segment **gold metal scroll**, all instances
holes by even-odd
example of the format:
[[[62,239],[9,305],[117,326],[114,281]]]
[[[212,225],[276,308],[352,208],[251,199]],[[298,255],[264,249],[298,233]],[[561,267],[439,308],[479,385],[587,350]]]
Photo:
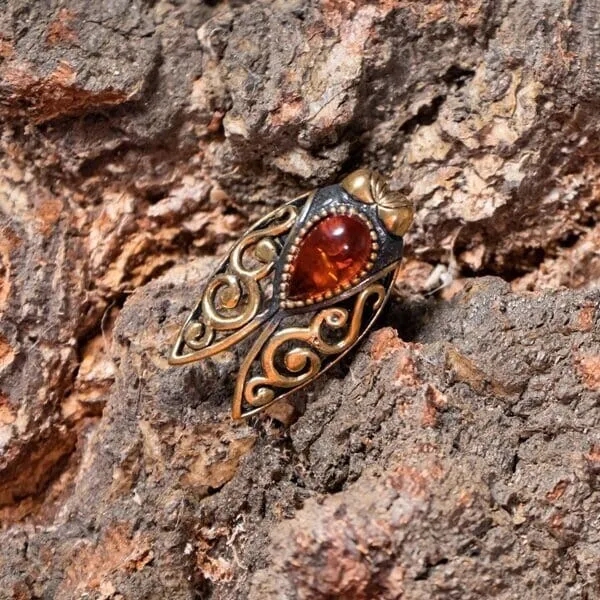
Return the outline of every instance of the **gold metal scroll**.
[[[353,346],[367,329],[368,325],[363,327],[363,318],[365,306],[368,301],[373,301],[374,314],[370,322],[374,320],[388,297],[392,286],[387,289],[380,283],[373,283],[358,293],[351,312],[341,307],[331,307],[323,309],[314,315],[307,327],[291,327],[275,332],[280,322],[279,318],[274,318],[264,329],[242,364],[238,378],[233,403],[232,413],[233,419],[248,416],[281,398],[282,394],[276,397],[275,388],[294,390],[308,383],[338,360],[349,348]],[[250,369],[262,348],[260,363],[262,374],[247,379]],[[344,330],[343,337],[335,342],[327,342],[327,333]],[[287,373],[281,372],[276,363],[277,352],[283,352],[282,361]],[[338,355],[336,359],[323,367],[323,358],[332,355]],[[242,405],[244,401],[251,406],[251,410],[242,415]]]
[[[257,227],[252,230],[237,243],[224,264],[223,272],[218,273],[212,277],[203,293],[200,301],[182,329],[169,358],[170,364],[184,364],[210,356],[227,348],[241,340],[254,331],[263,323],[267,316],[267,310],[259,313],[264,295],[259,282],[271,273],[277,259],[277,249],[273,238],[289,231],[295,222],[298,212],[295,206],[288,204],[273,212],[257,223]],[[254,266],[247,265],[251,254],[254,259]],[[224,337],[216,339],[219,332],[229,333]]]

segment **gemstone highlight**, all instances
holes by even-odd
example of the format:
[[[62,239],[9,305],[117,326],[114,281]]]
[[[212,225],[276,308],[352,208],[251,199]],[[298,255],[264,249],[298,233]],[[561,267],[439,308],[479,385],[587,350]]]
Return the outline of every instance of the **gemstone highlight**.
[[[372,245],[369,226],[362,218],[352,215],[330,215],[322,219],[311,228],[300,242],[297,254],[291,265],[291,276],[289,286],[288,298],[292,300],[306,300],[330,292],[334,292],[344,285],[349,283],[367,267]]]

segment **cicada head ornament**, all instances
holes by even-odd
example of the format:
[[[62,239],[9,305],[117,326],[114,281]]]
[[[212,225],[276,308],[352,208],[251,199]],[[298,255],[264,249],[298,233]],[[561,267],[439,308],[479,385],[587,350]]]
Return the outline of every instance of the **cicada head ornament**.
[[[368,331],[388,300],[403,251],[403,237],[412,222],[414,213],[412,205],[404,195],[390,191],[381,176],[364,168],[349,175],[338,185],[327,186],[299,197],[271,212],[250,228],[236,244],[209,280],[198,302],[180,331],[169,358],[170,364],[180,365],[206,358],[237,344],[250,344],[239,369],[232,406],[232,415],[234,419],[250,416],[308,384],[342,358]]]

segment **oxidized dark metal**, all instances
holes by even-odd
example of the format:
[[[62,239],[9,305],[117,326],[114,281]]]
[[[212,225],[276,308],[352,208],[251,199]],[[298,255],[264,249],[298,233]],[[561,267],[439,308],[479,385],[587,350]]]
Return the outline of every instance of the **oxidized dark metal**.
[[[402,237],[412,222],[413,208],[407,198],[396,192],[390,192],[380,175],[360,169],[347,177],[338,185],[332,185],[301,196],[270,213],[249,229],[219,266],[209,281],[198,304],[190,314],[175,343],[168,362],[174,365],[185,364],[208,357],[241,342],[254,333],[257,337],[240,366],[232,408],[232,418],[247,417],[308,384],[334,364],[365,335],[383,308],[390,295],[396,270],[400,263],[403,247]],[[368,261],[357,277],[317,295],[298,300],[288,297],[289,281],[302,239],[321,221],[331,215],[346,215],[359,219],[368,226],[371,248]]]

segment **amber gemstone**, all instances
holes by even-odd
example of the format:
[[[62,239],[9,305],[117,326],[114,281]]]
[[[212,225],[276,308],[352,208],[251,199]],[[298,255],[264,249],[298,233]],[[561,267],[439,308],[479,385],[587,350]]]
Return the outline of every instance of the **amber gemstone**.
[[[360,217],[349,215],[332,215],[324,218],[313,226],[301,241],[298,252],[292,265],[288,298],[296,300],[306,300],[334,290],[344,284],[348,283],[362,271],[368,263],[371,250],[370,228]]]

